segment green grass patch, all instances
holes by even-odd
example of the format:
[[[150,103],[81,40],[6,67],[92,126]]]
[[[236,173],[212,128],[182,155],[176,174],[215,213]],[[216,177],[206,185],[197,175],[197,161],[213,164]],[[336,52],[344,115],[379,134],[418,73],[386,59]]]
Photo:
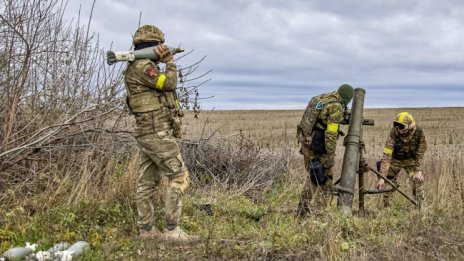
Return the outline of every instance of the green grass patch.
[[[215,189],[188,194],[184,199],[184,213],[182,219],[182,225],[186,232],[201,236],[201,242],[193,245],[168,245],[151,242],[141,242],[136,239],[137,232],[135,224],[135,206],[116,201],[84,201],[74,206],[67,206],[65,203],[31,214],[20,206],[10,211],[1,211],[0,249],[2,253],[13,246],[21,246],[28,242],[39,243],[41,251],[55,244],[64,241],[71,243],[82,239],[90,243],[91,249],[80,260],[126,260],[130,257],[140,260],[173,259],[187,259],[191,260],[208,258],[231,259],[253,259],[257,258],[286,259],[312,258],[317,259],[371,259],[381,255],[387,259],[412,257],[423,258],[459,259],[463,257],[463,229],[455,229],[464,226],[461,216],[463,211],[459,209],[445,211],[437,206],[432,206],[421,212],[415,210],[403,202],[401,198],[395,198],[394,206],[384,209],[371,208],[366,216],[343,217],[336,209],[336,197],[329,209],[321,215],[301,218],[296,217],[295,212],[300,191],[297,185],[276,184],[274,188],[267,191],[263,201],[239,194],[234,191],[219,191]],[[198,202],[209,193],[214,200],[211,204],[213,215],[209,215]],[[163,217],[164,213],[161,209],[157,214],[157,224],[161,229],[164,225]]]

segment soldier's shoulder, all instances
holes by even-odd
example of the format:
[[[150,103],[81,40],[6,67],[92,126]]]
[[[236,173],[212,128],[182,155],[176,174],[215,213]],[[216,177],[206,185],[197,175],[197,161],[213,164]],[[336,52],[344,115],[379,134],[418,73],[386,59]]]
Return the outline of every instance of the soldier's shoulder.
[[[333,102],[335,103],[330,103],[325,106],[324,110],[321,115],[322,118],[331,118],[339,120],[341,120],[343,116],[343,107],[339,104],[341,103],[337,103]]]
[[[326,93],[322,95],[321,99],[322,99],[328,104],[337,104],[341,106],[340,99],[340,97],[337,92],[329,92],[331,93]]]
[[[418,136],[425,136],[425,132],[424,130],[421,126],[417,126],[416,124],[416,132]]]
[[[136,74],[142,74],[146,73],[147,70],[156,72],[158,70],[155,63],[148,59],[139,59],[141,60],[136,60],[132,62],[130,62],[127,68],[127,73]]]
[[[326,108],[329,110],[334,111],[338,111],[342,112],[343,111],[343,107],[340,102],[336,101],[332,101],[332,102],[327,103]]]
[[[393,126],[390,130],[390,137],[394,138],[398,135],[397,134],[394,127]]]
[[[155,65],[151,60],[147,59],[138,59],[140,60],[135,60],[129,64],[135,68],[144,68],[148,66],[155,66]]]

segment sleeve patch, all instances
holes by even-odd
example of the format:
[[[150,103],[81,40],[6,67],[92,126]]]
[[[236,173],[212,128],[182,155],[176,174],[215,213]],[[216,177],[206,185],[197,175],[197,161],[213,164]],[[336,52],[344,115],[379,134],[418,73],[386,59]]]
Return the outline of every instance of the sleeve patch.
[[[146,75],[151,78],[155,78],[157,76],[157,72],[156,71],[153,67],[149,67],[145,72],[145,76]]]

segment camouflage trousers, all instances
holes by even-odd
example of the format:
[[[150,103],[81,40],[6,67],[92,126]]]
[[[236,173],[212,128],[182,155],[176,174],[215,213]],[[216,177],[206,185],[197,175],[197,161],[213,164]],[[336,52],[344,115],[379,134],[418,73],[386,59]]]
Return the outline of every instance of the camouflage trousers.
[[[182,208],[182,197],[189,184],[189,175],[180,153],[179,147],[176,139],[173,135],[172,130],[167,130],[152,134],[146,135],[136,138],[140,151],[140,157],[139,174],[137,186],[136,200],[138,213],[138,218],[137,223],[140,229],[150,230],[153,225],[155,208],[154,203],[154,195],[160,188],[160,184],[163,176],[168,177],[168,185],[165,193],[165,212],[166,226],[171,229],[179,225]]]
[[[318,157],[315,153],[306,146],[302,146],[302,150],[301,151],[304,157],[304,165],[307,172],[303,189],[300,196],[300,201],[298,207],[298,213],[302,214],[313,211],[318,211],[323,209],[327,207],[330,203],[332,199],[333,195],[333,183],[332,179],[333,175],[331,168],[324,168],[325,173],[330,178],[323,184],[316,184],[311,181],[309,175],[308,170],[308,166],[311,161]]]
[[[416,201],[420,204],[424,199],[423,183],[413,178],[414,173],[417,168],[416,164],[414,160],[397,160],[393,159],[390,164],[390,167],[387,174],[387,179],[392,181],[396,185],[398,186],[397,177],[401,170],[404,169],[408,175],[411,186],[413,197]],[[384,206],[389,206],[391,203],[394,191],[388,192],[383,194],[383,200]],[[385,188],[390,190],[391,186],[387,183],[385,183]]]

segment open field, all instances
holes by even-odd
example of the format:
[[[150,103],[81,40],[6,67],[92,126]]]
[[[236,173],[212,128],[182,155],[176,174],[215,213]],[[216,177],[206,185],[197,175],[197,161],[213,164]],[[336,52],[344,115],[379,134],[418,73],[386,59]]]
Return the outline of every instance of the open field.
[[[364,140],[366,148],[366,157],[371,166],[381,158],[385,142],[393,120],[397,113],[404,111],[410,112],[415,118],[418,124],[423,127],[426,134],[428,145],[428,152],[426,153],[424,171],[433,178],[439,177],[441,172],[436,163],[443,164],[446,171],[450,166],[460,165],[463,159],[464,139],[464,108],[399,108],[397,109],[364,109],[364,119],[375,119],[375,126],[364,126]],[[185,133],[184,138],[191,139],[207,138],[211,136],[218,138],[227,138],[235,136],[241,133],[261,147],[273,149],[288,146],[296,150],[299,149],[296,138],[296,126],[300,121],[303,111],[294,110],[290,111],[221,111],[203,112],[198,120],[186,115],[184,125]],[[340,168],[344,150],[343,143],[343,138],[340,137],[337,148],[337,163],[335,168]],[[342,126],[342,130],[346,133],[349,126]]]
[[[185,138],[209,137],[214,131],[217,131],[217,135],[225,137],[242,131],[249,138],[257,141],[258,145],[265,147],[270,146],[274,147],[285,144],[289,144],[297,146],[295,137],[296,133],[296,126],[300,121],[303,111],[301,110],[277,111],[204,111],[200,114],[199,119],[195,119],[188,114],[184,119]],[[369,126],[364,129],[365,144],[374,144],[383,143],[384,139],[375,139],[387,135],[392,121],[397,113],[404,111],[412,113],[416,120],[427,132],[427,136],[432,145],[464,144],[462,137],[462,124],[464,108],[411,108],[407,109],[364,109],[364,119],[375,119],[375,126]]]
[[[46,173],[40,173],[40,186],[27,194],[18,194],[12,186],[1,199],[5,207],[0,210],[0,253],[14,245],[20,245],[27,241],[37,242],[44,248],[58,241],[88,240],[93,248],[82,260],[222,260],[226,259],[257,260],[459,260],[464,259],[464,181],[463,172],[464,108],[422,108],[408,110],[425,130],[429,146],[423,168],[426,179],[426,205],[420,213],[398,194],[391,208],[379,208],[380,196],[367,196],[368,215],[343,218],[336,210],[336,197],[325,214],[299,219],[294,215],[305,174],[295,137],[295,128],[303,111],[224,111],[202,112],[197,120],[188,113],[184,119],[184,139],[194,144],[209,144],[207,153],[184,150],[184,156],[192,170],[192,190],[185,196],[183,226],[189,233],[201,235],[201,242],[191,245],[176,245],[153,241],[141,242],[136,239],[134,197],[138,156],[135,149],[115,153],[115,159],[104,167],[94,167],[95,155],[90,152],[82,155],[80,172],[63,175],[60,168],[49,168]],[[367,109],[363,117],[376,120],[376,125],[364,127],[366,156],[370,165],[380,158],[392,120],[396,114],[405,109]],[[336,160],[335,173],[339,175],[344,148],[340,138]],[[225,164],[220,175],[219,168],[200,169],[208,162]],[[374,186],[376,179],[373,174],[367,174],[367,186]],[[210,216],[203,210],[204,204],[211,204],[214,215]],[[404,175],[400,181],[403,189],[410,193]],[[163,227],[161,210],[156,225]],[[239,174],[240,180],[231,182]]]

